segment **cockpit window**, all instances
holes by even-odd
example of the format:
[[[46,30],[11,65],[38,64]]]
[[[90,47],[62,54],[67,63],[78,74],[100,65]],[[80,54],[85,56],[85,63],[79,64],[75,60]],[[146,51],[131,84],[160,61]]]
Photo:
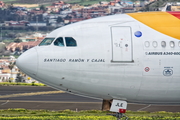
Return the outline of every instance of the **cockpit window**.
[[[54,42],[54,45],[57,46],[64,46],[64,42],[62,37],[57,38]]]
[[[45,38],[39,45],[39,46],[43,46],[50,45],[54,39],[55,38]]]
[[[70,37],[65,37],[66,45],[67,47],[70,46],[72,47],[77,46],[76,40],[74,38]]]

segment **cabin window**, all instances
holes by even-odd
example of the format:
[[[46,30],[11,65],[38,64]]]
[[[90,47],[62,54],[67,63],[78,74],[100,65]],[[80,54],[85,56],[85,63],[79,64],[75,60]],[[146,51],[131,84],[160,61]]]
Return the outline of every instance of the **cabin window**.
[[[149,41],[146,41],[145,43],[145,47],[149,47],[150,45]]]
[[[154,40],[152,44],[155,49],[158,45],[159,44],[155,41]]]
[[[179,40],[178,45],[180,48],[180,42]]]
[[[161,45],[164,49],[166,47],[166,43],[167,42],[163,41],[162,40]]]
[[[77,46],[76,40],[74,38],[70,37],[65,37],[66,44],[67,48],[69,45],[69,47],[73,47]]]
[[[170,41],[170,47],[173,48],[175,47],[175,45],[174,41]]]
[[[55,46],[59,46],[63,47],[64,46],[64,42],[62,37],[57,38],[54,42],[54,44]]]
[[[55,38],[45,38],[39,45],[39,46],[43,46],[50,45],[54,39]]]

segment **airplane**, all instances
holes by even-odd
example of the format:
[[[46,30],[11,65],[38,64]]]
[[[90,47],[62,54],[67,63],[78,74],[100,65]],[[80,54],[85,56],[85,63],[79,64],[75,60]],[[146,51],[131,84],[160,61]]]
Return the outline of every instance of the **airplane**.
[[[126,109],[127,102],[133,103],[154,104],[180,104],[180,35],[180,12],[141,12],[137,13],[132,13],[112,15],[108,16],[91,19],[64,26],[53,31],[37,46],[30,49],[17,58],[16,64],[20,70],[29,76],[53,88],[75,94],[103,99],[102,108],[110,110],[112,107],[116,107],[114,111],[120,111],[120,108]]]

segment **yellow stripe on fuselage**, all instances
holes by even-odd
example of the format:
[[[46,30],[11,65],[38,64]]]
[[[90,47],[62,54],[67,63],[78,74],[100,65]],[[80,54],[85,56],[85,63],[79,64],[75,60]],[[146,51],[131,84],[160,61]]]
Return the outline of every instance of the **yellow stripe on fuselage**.
[[[165,12],[145,12],[143,13],[128,13],[128,15],[129,15],[135,19],[152,28],[162,33],[172,37],[180,40],[180,19],[174,16],[169,13]]]

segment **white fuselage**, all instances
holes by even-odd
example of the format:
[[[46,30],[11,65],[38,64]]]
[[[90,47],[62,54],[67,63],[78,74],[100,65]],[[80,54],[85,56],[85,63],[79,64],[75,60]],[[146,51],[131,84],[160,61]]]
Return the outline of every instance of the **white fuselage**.
[[[180,104],[180,64],[177,63],[180,61],[180,53],[179,40],[156,31],[133,18],[125,14],[121,15],[116,15],[88,20],[63,27],[56,30],[50,33],[46,38],[73,37],[76,41],[78,46],[71,47],[63,46],[65,47],[55,46],[54,44],[39,46],[37,46],[29,50],[20,56],[17,61],[17,65],[23,72],[39,81],[48,85],[54,88],[77,94],[95,97],[105,99],[121,99],[129,102],[159,104]],[[162,48],[162,41],[165,41],[166,47]],[[176,47],[171,47],[172,40]]]

